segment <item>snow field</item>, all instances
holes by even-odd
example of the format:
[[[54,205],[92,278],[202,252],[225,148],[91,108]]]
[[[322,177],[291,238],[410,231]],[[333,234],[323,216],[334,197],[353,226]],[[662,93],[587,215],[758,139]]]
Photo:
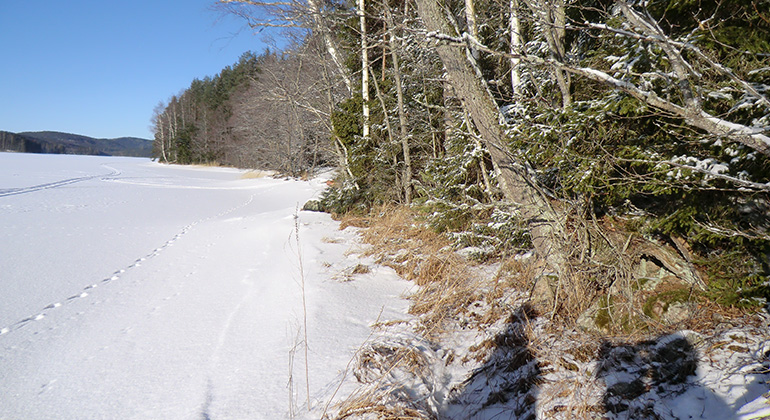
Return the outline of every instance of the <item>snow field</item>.
[[[504,319],[480,329],[472,328],[474,318],[461,319],[441,341],[429,343],[415,334],[404,296],[412,285],[363,255],[354,227],[340,231],[327,214],[296,211],[306,200],[319,196],[324,178],[307,182],[246,178],[235,169],[165,166],[142,159],[10,154],[0,154],[0,412],[0,419],[319,419],[335,410],[335,404],[372,387],[412,398],[410,403],[449,419],[493,419],[532,415],[538,418],[635,418],[653,410],[660,419],[756,419],[770,417],[768,385],[770,358],[767,316],[721,322],[710,332],[681,331],[649,342],[603,343],[581,331],[550,332],[543,317],[524,323]],[[423,357],[427,370],[395,369],[361,388],[353,374],[378,374],[355,366],[355,354],[386,358],[390,349],[408,349]],[[698,367],[683,380],[654,380],[657,372],[665,376],[677,360],[686,366],[691,357]],[[478,361],[472,348],[501,335],[509,337],[515,345],[496,349]],[[514,311],[526,303],[527,295],[514,292],[500,303]],[[613,414],[600,411],[607,404],[627,404],[630,409]],[[375,321],[408,320],[386,328],[371,329]],[[655,359],[662,351],[683,353],[671,360]],[[491,308],[482,299],[472,310],[481,315]],[[667,343],[683,339],[688,344],[667,348]],[[307,347],[309,385],[305,375],[305,343]],[[305,314],[307,318],[307,344],[303,333]],[[641,381],[644,387],[636,391],[630,385]]]
[[[341,380],[354,351],[370,336],[372,322],[401,317],[407,307],[400,297],[409,285],[385,268],[341,282],[338,273],[363,261],[356,257],[355,231],[340,231],[327,214],[297,212],[297,208],[322,190],[323,179],[305,182],[241,178],[242,170],[163,166],[144,159],[7,154],[0,155],[0,231],[6,232],[0,245],[0,401],[0,418],[59,419],[125,418],[136,419],[244,419],[317,418]],[[299,250],[302,255],[308,323],[308,347],[311,412],[307,412],[302,326],[303,314]]]

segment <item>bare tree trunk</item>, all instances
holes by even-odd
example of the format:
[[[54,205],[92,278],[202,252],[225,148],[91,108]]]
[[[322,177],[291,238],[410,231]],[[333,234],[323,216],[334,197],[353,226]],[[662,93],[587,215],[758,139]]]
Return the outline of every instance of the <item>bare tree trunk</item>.
[[[455,96],[453,90],[451,83],[445,74],[442,81],[442,104],[444,108],[442,116],[443,116],[444,139],[447,140],[452,136],[452,128],[454,119],[452,113],[452,103]],[[434,145],[434,150],[438,149]],[[437,156],[433,155],[435,159]],[[431,125],[432,127],[432,120]]]
[[[566,17],[565,4],[564,0],[551,0],[554,2],[547,9],[546,13],[548,17],[547,22],[552,25],[550,29],[546,31],[546,38],[551,47],[552,52],[560,62],[566,62]],[[565,72],[558,68],[554,68],[558,84],[562,94],[562,104],[566,109],[571,103],[571,79],[569,73]]]
[[[504,194],[509,200],[518,205],[520,214],[529,225],[533,244],[537,253],[545,260],[551,270],[562,279],[568,274],[565,251],[562,249],[565,237],[564,228],[560,223],[560,215],[553,209],[528,172],[527,166],[512,159],[506,148],[506,136],[500,124],[500,112],[491,93],[482,80],[478,78],[463,49],[445,44],[439,44],[436,48],[447,72],[452,86],[465,103],[473,121],[490,153],[493,162],[499,175],[499,180]],[[425,24],[428,31],[457,36],[436,0],[417,0],[418,12]]]
[[[553,60],[562,63],[566,63],[566,19],[565,0],[523,0],[532,11],[536,13],[539,17],[543,32],[551,53]],[[552,66],[562,97],[562,106],[567,108],[571,103],[571,84],[570,75],[558,66]]]
[[[176,114],[175,110],[176,104],[176,100],[172,98],[172,101],[170,105],[172,113],[168,118],[170,141],[178,141],[178,122],[176,119]],[[174,150],[174,156],[173,160],[174,162],[178,161],[178,146]]]
[[[395,33],[395,23],[387,0],[384,0],[386,20],[390,32],[391,46],[391,53],[393,65],[397,97],[397,103],[399,119],[400,138],[404,160],[404,170],[403,179],[405,202],[410,205],[412,198],[412,168],[408,132],[404,106],[403,88],[401,75],[400,62],[398,55],[397,40]]]
[[[163,163],[168,163],[166,148],[166,134],[164,128],[164,117],[166,114],[166,106],[161,102],[154,108],[153,113],[152,122],[154,135],[156,142],[159,142],[160,154],[161,154],[160,158]]]
[[[490,198],[493,196],[493,191],[490,180],[488,174],[488,169],[485,162],[484,154],[482,153],[478,161],[482,175],[483,180],[485,189]],[[472,132],[473,128],[472,127],[473,125],[468,111],[464,106],[463,111],[463,115],[467,125],[469,132],[468,134],[471,136],[477,148],[484,149],[481,141],[476,134],[477,133]]]
[[[376,77],[373,76],[372,79],[375,89],[376,96],[377,96],[382,108],[384,117],[384,121],[386,126],[386,131],[388,135],[388,139],[390,143],[394,142],[393,132],[388,111],[387,106],[381,91],[380,92],[379,84]]]
[[[168,159],[166,151],[166,136],[163,128],[163,124],[162,121],[159,121],[158,126],[160,138],[161,153],[162,159],[164,163],[168,163]],[[161,115],[157,118],[162,119],[162,115]]]
[[[370,136],[370,128],[369,89],[368,82],[369,76],[369,64],[365,7],[365,0],[358,0],[358,9],[361,37],[362,74],[361,78],[362,82],[362,96],[363,106],[362,110],[363,116],[363,131],[362,135],[366,141]]]

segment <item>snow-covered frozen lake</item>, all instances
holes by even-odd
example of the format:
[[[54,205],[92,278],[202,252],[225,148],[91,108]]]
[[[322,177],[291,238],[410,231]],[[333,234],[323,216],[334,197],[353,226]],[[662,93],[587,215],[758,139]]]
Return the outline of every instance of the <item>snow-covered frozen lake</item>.
[[[369,335],[373,321],[400,317],[407,304],[400,297],[409,285],[392,273],[380,271],[344,282],[335,279],[356,252],[355,232],[339,230],[327,214],[296,212],[305,201],[321,194],[323,178],[307,182],[270,179],[246,179],[241,170],[160,165],[147,159],[0,153],[0,415],[1,419],[285,419],[296,411],[299,418],[317,418],[339,381],[353,353]],[[307,306],[311,414],[304,407],[306,400],[302,327],[304,317],[299,254],[302,258]]]

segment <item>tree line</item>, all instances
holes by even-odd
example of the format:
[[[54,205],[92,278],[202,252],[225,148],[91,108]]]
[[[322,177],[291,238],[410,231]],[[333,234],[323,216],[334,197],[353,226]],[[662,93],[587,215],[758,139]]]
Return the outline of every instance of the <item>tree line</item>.
[[[312,56],[318,51],[307,41],[289,52],[266,51],[258,55],[252,52],[245,52],[236,64],[226,67],[216,76],[193,80],[189,87],[156,107],[153,114],[152,123],[155,139],[154,156],[163,162],[185,164],[200,163],[275,170],[295,177],[319,166],[329,166],[332,156],[328,139],[328,111],[324,111],[329,95],[336,96],[335,92],[327,91],[327,85],[316,80],[325,63]]]
[[[215,161],[236,166],[271,168],[295,175],[318,165],[338,165],[339,178],[322,203],[331,212],[367,211],[381,204],[411,204],[422,210],[429,225],[454,237],[458,247],[475,246],[482,254],[532,248],[544,262],[540,273],[556,294],[554,305],[586,306],[609,295],[631,301],[635,267],[642,258],[654,261],[679,279],[681,286],[725,305],[757,306],[770,294],[767,257],[770,252],[770,92],[770,2],[763,0],[434,0],[282,1],[220,0],[217,7],[244,18],[252,27],[283,27],[295,42],[284,51],[249,54],[214,78],[194,81],[190,88],[155,111],[156,157],[169,162]],[[571,293],[571,289],[592,290],[590,295]]]

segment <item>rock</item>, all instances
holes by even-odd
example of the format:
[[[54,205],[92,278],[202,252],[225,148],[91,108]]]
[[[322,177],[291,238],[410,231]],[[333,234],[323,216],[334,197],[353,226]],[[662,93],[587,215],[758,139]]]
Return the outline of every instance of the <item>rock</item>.
[[[604,333],[608,332],[612,327],[611,323],[612,319],[609,306],[611,306],[611,299],[605,295],[604,295],[595,302],[584,312],[579,316],[576,322],[577,326],[585,331]]]
[[[537,278],[530,294],[530,301],[535,305],[548,307],[553,306],[554,298],[554,289],[551,283],[557,280],[553,275],[543,274]]]
[[[676,302],[669,305],[662,318],[663,322],[667,324],[674,324],[682,322],[692,317],[696,308],[695,304],[691,302]]]
[[[646,392],[645,384],[641,381],[635,381],[631,382],[620,382],[613,385],[607,388],[607,394],[610,396],[617,396],[623,399],[631,400],[636,398],[640,396]]]
[[[319,200],[308,200],[304,205],[302,209],[304,211],[324,212],[324,208],[322,204]]]
[[[669,290],[655,294],[649,297],[643,306],[643,312],[649,317],[666,324],[675,324],[686,320],[692,316],[696,309],[695,303],[690,300],[690,290],[687,288],[680,288]]]
[[[635,276],[639,289],[645,291],[651,291],[657,288],[663,281],[676,280],[676,278],[670,271],[656,263],[655,261],[645,258],[641,258],[636,268]]]

